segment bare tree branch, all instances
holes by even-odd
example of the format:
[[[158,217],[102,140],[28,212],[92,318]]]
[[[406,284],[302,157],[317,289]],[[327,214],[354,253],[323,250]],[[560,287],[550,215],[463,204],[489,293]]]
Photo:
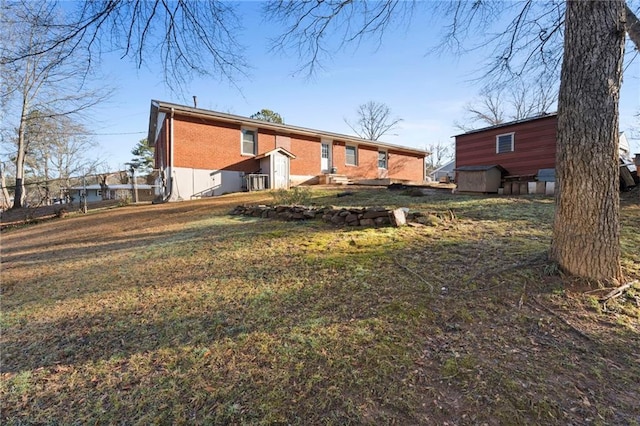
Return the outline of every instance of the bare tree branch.
[[[15,50],[2,57],[2,62],[6,63],[44,54],[64,46],[71,52],[84,49],[88,54],[88,65],[93,63],[93,57],[105,51],[120,50],[123,57],[131,57],[140,68],[149,56],[160,58],[164,80],[174,88],[180,88],[193,75],[207,75],[221,78],[234,84],[239,76],[246,76],[249,66],[243,56],[244,48],[235,40],[240,27],[233,5],[220,0],[178,1],[157,0],[149,1],[123,0],[97,0],[88,2],[81,2],[75,14],[69,16],[67,23],[55,26],[56,32],[28,50]],[[55,27],[42,25],[43,30],[50,30]],[[148,55],[157,51],[160,55]]]
[[[552,82],[542,83],[532,83],[519,79],[508,86],[498,87],[483,90],[480,94],[479,98],[464,107],[465,115],[461,122],[457,120],[454,125],[463,131],[471,131],[479,127],[499,125],[505,122],[523,119],[548,113],[552,111],[557,100],[557,85]]]
[[[365,37],[376,36],[381,37],[385,30],[395,23],[410,19],[416,2],[393,0],[372,2],[345,0],[328,0],[320,1],[314,0],[292,1],[281,0],[267,3],[264,8],[265,18],[271,22],[275,22],[283,26],[284,30],[281,35],[272,41],[272,51],[295,50],[302,62],[298,70],[312,74],[335,52],[342,48],[348,43],[358,42]]]
[[[376,140],[395,129],[402,119],[398,118],[393,118],[390,108],[385,104],[373,101],[369,101],[358,107],[357,112],[358,116],[357,123],[353,124],[344,118],[345,123],[361,138],[371,140]]]
[[[625,8],[626,12],[626,23],[625,28],[629,37],[635,45],[636,50],[640,50],[640,22],[634,12],[633,12],[627,4]]]

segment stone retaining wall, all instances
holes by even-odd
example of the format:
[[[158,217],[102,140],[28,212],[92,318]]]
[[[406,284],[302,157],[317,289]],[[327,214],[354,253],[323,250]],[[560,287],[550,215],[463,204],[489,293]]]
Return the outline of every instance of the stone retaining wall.
[[[392,226],[402,226],[408,224],[413,224],[435,226],[444,220],[435,214],[424,214],[420,212],[411,212],[406,208],[400,208],[392,210],[381,207],[353,208],[321,207],[286,206],[275,206],[259,205],[257,206],[238,206],[229,214],[274,219],[288,221],[315,220],[319,219],[325,222],[340,226],[362,226],[369,227]]]

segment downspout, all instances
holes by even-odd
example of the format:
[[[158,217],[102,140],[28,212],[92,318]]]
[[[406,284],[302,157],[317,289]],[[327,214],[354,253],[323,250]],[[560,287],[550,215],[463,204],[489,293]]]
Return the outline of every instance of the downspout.
[[[175,174],[173,166],[174,166],[174,129],[174,109],[172,106],[171,110],[169,124],[169,177],[168,175],[169,182],[169,192],[166,197],[164,201],[169,201],[172,199],[174,184],[174,176]]]

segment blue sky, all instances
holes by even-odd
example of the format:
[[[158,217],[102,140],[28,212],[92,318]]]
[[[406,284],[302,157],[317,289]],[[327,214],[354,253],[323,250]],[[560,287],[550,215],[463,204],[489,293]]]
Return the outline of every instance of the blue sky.
[[[268,51],[269,37],[275,35],[275,29],[263,23],[259,13],[260,4],[246,2],[241,9],[248,30],[239,39],[248,46],[247,57],[253,68],[248,71],[249,77],[238,80],[239,89],[226,82],[211,78],[194,79],[183,93],[177,95],[163,85],[162,73],[149,69],[155,65],[152,57],[149,66],[139,69],[128,59],[121,59],[116,55],[104,55],[103,70],[116,90],[111,100],[94,111],[92,124],[100,156],[109,163],[111,169],[119,169],[132,157],[130,151],[147,134],[150,99],[154,99],[190,105],[194,94],[198,99],[198,107],[247,116],[265,108],[279,112],[287,124],[353,135],[343,118],[355,121],[357,106],[370,100],[387,104],[396,116],[403,119],[394,135],[381,138],[386,142],[420,148],[441,142],[454,146],[451,136],[461,132],[453,124],[464,117],[464,105],[476,98],[481,85],[476,79],[480,74],[486,52],[478,51],[458,57],[448,53],[432,54],[430,49],[438,43],[440,27],[435,23],[425,24],[416,19],[410,27],[387,31],[380,46],[376,40],[365,41],[358,46],[348,46],[323,63],[324,68],[311,77],[296,72],[300,66],[298,58],[288,53],[280,54]],[[628,130],[638,122],[633,116],[640,110],[640,59],[626,69],[621,101],[621,130]],[[634,152],[640,152],[640,140],[631,140]]]

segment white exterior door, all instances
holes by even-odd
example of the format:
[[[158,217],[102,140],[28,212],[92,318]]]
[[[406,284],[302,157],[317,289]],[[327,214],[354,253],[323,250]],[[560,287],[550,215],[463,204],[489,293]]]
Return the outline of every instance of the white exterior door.
[[[324,172],[329,172],[330,166],[331,161],[330,160],[331,153],[330,146],[330,142],[326,141],[322,141],[321,146],[321,171]]]
[[[273,185],[273,189],[278,189],[282,188],[287,189],[289,188],[289,159],[287,156],[280,154],[276,154],[274,156]]]

